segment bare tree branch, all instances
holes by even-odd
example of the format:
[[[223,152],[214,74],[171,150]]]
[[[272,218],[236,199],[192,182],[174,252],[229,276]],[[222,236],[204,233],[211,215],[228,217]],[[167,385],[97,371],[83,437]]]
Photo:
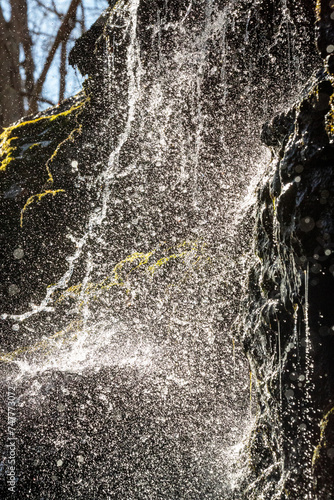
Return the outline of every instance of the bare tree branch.
[[[4,18],[2,8],[0,4],[0,30],[2,26],[5,22],[5,19]]]
[[[56,1],[52,0],[52,5],[55,12],[57,11],[55,2]],[[60,14],[60,17],[63,17],[63,14]]]
[[[81,13],[81,18],[80,22],[81,26],[81,31],[82,35],[86,30],[85,23],[85,9],[84,5],[83,0],[80,1]]]
[[[41,31],[33,30],[35,29],[30,29],[30,33],[33,35],[37,36],[50,37],[50,33],[45,32]]]
[[[59,96],[59,102],[60,102],[64,99],[66,83],[67,65],[67,38],[62,41],[61,47],[60,68],[60,75]]]
[[[53,105],[52,99],[46,99],[41,96],[48,73],[58,50],[61,48],[59,70],[59,101],[65,97],[68,68],[67,61],[68,47],[79,32],[84,33],[86,29],[86,14],[90,19],[106,7],[107,0],[96,0],[94,8],[94,0],[67,0],[67,11],[61,14],[59,5],[64,5],[58,0],[0,0],[0,127],[7,126],[21,117],[27,112],[32,113],[37,112],[40,103],[45,103]],[[46,54],[45,61],[37,78],[35,79],[35,55]],[[58,27],[55,32],[47,30],[52,22],[56,22]]]
[[[60,19],[61,19],[65,16],[57,10],[54,2],[52,2],[53,8],[48,7],[43,1],[39,0],[34,0],[38,6],[52,14],[54,14]]]
[[[26,91],[21,91],[20,94],[21,95],[25,97],[31,98],[32,97],[37,98],[38,101],[41,102],[48,104],[52,105],[50,106],[55,106],[56,103],[44,97],[36,95],[32,93],[24,92]]]
[[[74,26],[76,17],[77,8],[81,0],[72,0],[68,10],[59,29],[53,44],[50,50],[41,74],[38,79],[35,86],[34,91],[36,95],[40,94],[48,72],[56,52],[60,44],[64,40],[65,36],[67,39]],[[29,113],[33,113],[37,111],[37,99],[32,99],[30,105]]]
[[[34,84],[34,62],[32,54],[32,40],[30,34],[28,25],[27,2],[26,0],[11,0],[11,7],[12,11],[11,20],[15,32],[17,33],[19,41],[22,44],[25,56],[25,61],[24,65],[25,71],[25,87],[28,92],[32,91]]]
[[[22,84],[19,66],[20,60],[20,43],[12,19],[7,23],[5,19],[1,8],[0,15],[0,36],[1,58],[0,85],[0,126],[6,126],[21,117],[25,108],[19,94],[22,88]]]

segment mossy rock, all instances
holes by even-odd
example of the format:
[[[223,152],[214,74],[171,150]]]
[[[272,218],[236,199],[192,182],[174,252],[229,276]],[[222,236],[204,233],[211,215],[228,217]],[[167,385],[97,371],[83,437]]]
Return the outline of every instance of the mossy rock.
[[[80,133],[78,117],[86,100],[85,94],[81,93],[74,98],[65,103],[65,109],[52,108],[52,114],[41,115],[19,122],[8,128],[0,135],[0,188],[4,199],[20,198],[25,199],[41,191],[44,185],[50,190],[55,181],[52,171],[51,164],[62,145],[68,140],[73,140],[75,132]]]
[[[325,495],[334,495],[334,489],[333,479],[334,473],[334,407],[332,407],[324,416],[320,423],[320,439],[319,444],[315,449],[312,462],[317,492],[318,494]],[[330,498],[324,496],[323,498]]]
[[[72,170],[71,161],[81,156],[81,168],[84,169],[92,161],[82,154],[83,124],[91,111],[87,105],[89,100],[84,92],[80,93],[57,106],[33,116],[29,116],[5,130],[0,137],[0,240],[1,246],[0,265],[2,269],[2,282],[0,288],[0,295],[3,301],[2,313],[24,308],[31,295],[36,295],[35,299],[42,297],[48,284],[56,279],[63,267],[63,257],[74,246],[66,237],[66,228],[79,227],[84,224],[85,213],[82,208],[88,202],[82,187],[76,187],[76,179],[80,173]],[[15,251],[18,247],[25,254],[22,259],[15,259]],[[20,290],[20,294],[13,294],[14,286]]]

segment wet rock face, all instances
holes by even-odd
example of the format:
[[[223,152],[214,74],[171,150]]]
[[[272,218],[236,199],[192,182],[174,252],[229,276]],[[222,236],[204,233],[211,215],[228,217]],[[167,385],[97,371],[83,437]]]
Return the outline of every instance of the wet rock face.
[[[160,398],[161,384],[165,383],[163,376],[151,378],[147,387],[147,374],[137,369],[110,367],[95,373],[65,373],[54,370],[29,380],[18,388],[21,394],[17,409],[18,423],[17,461],[16,466],[20,473],[18,488],[18,498],[33,500],[42,496],[64,500],[68,498],[113,498],[126,499],[166,498],[170,499],[203,497],[211,500],[228,497],[228,492],[219,482],[219,465],[210,448],[211,444],[207,430],[207,421],[213,418],[209,392],[193,393],[184,387],[181,391],[174,385],[169,387],[165,397]],[[5,482],[1,474],[0,493],[2,499],[13,498],[7,491]],[[222,433],[218,424],[211,439],[219,440]],[[6,431],[2,421],[0,428],[5,435]],[[176,408],[178,413],[178,420],[173,416]],[[201,408],[194,416],[194,407]],[[1,395],[1,404],[6,403]],[[189,423],[189,412],[193,418]]]
[[[89,98],[82,92],[76,96],[67,100],[58,107],[36,116],[26,118],[6,130],[1,137],[2,145],[0,160],[1,168],[0,174],[1,190],[0,208],[1,226],[0,230],[2,279],[0,294],[2,305],[2,312],[21,312],[27,307],[27,303],[38,301],[48,285],[52,283],[67,266],[64,255],[73,252],[74,245],[66,236],[72,231],[79,231],[86,223],[87,208],[91,206],[96,195],[92,186],[90,190],[80,179],[79,163],[88,165],[103,157],[104,148],[100,146],[96,152],[89,147],[92,130],[90,124],[93,115],[96,124],[96,114],[88,104]]]
[[[334,17],[333,13],[334,11],[334,7],[333,2],[325,0],[317,0],[316,10],[317,30],[317,36],[316,40],[318,48],[322,57],[325,58],[334,51]]]
[[[37,352],[44,359],[61,338],[66,348],[87,327],[88,308],[92,324],[122,320],[136,337],[150,335],[162,343],[167,337],[179,367],[187,356],[191,359],[203,390],[199,420],[174,439],[174,431],[193,410],[199,394],[192,392],[175,425],[161,430],[150,420],[158,418],[161,406],[153,393],[141,401],[147,386],[136,381],[125,398],[126,422],[110,425],[119,433],[114,445],[97,437],[90,410],[81,420],[78,405],[95,375],[86,372],[87,381],[69,382],[70,392],[76,386],[81,396],[68,398],[68,415],[77,418],[78,429],[72,434],[72,421],[49,432],[50,419],[66,401],[55,396],[59,387],[55,370],[51,370],[50,399],[45,402],[45,412],[31,411],[27,426],[22,418],[19,431],[22,449],[35,438],[29,436],[29,427],[42,434],[41,456],[33,467],[34,446],[21,459],[22,491],[37,496],[53,488],[47,472],[51,463],[57,472],[57,447],[64,430],[72,454],[82,457],[76,442],[88,431],[92,438],[87,452],[104,445],[88,480],[91,494],[96,494],[96,477],[105,472],[107,487],[101,486],[100,499],[110,494],[112,463],[129,485],[119,481],[117,495],[121,498],[144,498],[162,493],[167,498],[231,498],[230,486],[219,485],[220,471],[210,479],[211,458],[198,466],[197,442],[205,448],[222,436],[224,424],[213,424],[214,433],[207,434],[208,415],[212,415],[211,402],[222,394],[221,383],[231,384],[225,370],[232,357],[219,328],[229,329],[235,303],[227,301],[217,326],[217,336],[206,341],[217,308],[217,268],[197,265],[207,259],[198,253],[197,239],[204,237],[216,248],[223,242],[226,266],[234,264],[229,240],[226,244],[221,232],[233,220],[231,204],[252,177],[249,166],[259,132],[259,123],[296,92],[290,89],[310,75],[317,57],[313,41],[312,1],[287,2],[289,13],[273,0],[229,2],[143,0],[116,2],[77,44],[70,59],[88,77],[82,94],[7,131],[4,141],[0,207],[4,278],[1,287],[3,348],[9,352],[6,362],[30,349],[28,359]],[[330,226],[331,188],[319,181],[323,172],[331,179],[329,127],[326,133],[323,121],[330,111],[331,82],[322,74],[304,102],[263,132],[263,137],[286,161],[286,168],[279,163],[272,179],[264,186],[259,197],[258,244],[259,265],[253,270],[244,341],[259,388],[259,404],[262,411],[252,445],[256,485],[239,496],[258,500],[262,486],[267,488],[268,499],[287,469],[297,464],[297,456],[309,456],[309,438],[320,441],[318,463],[324,459],[329,425],[321,436],[314,431],[311,415],[305,419],[314,385],[320,379],[322,366],[313,369],[306,358],[305,273],[325,257],[323,268],[331,266],[325,234]],[[55,282],[57,286],[45,309],[18,325],[14,316],[38,307]],[[72,488],[78,479],[76,463],[65,462],[64,483]],[[137,375],[128,370],[115,383],[115,406],[119,405],[120,387]],[[314,294],[309,286],[309,324],[320,328],[331,324],[311,317]],[[137,409],[141,420],[157,433],[145,446]],[[95,414],[106,436],[111,429],[102,409]],[[181,281],[197,266],[202,280],[193,277],[190,288]],[[234,291],[235,282],[221,283],[224,300]],[[173,392],[167,409],[175,416],[178,411]],[[162,304],[161,298],[179,282],[183,284]],[[32,486],[35,465],[44,481]],[[133,478],[139,476],[141,491],[133,493]],[[135,284],[133,294],[125,288],[130,274]],[[290,479],[303,482],[302,471],[294,471]],[[282,378],[278,375],[278,343],[281,355]],[[243,381],[233,381],[234,387],[245,393]],[[297,409],[289,403],[306,394]],[[166,466],[166,455],[174,447],[175,454]],[[328,334],[322,348],[331,346],[332,336]],[[149,255],[158,247],[160,252],[152,262]],[[313,211],[313,200],[319,197],[318,212]],[[157,270],[161,279],[159,286],[152,278]],[[196,347],[186,339],[196,333]],[[149,448],[151,463],[141,458]],[[77,491],[87,492],[86,478]],[[128,340],[122,331],[117,346]],[[306,426],[306,439],[296,439]],[[104,356],[105,346],[96,352],[97,358]],[[322,314],[329,314],[330,296]],[[106,370],[106,380],[112,378],[114,370]],[[194,377],[189,390],[200,385]],[[328,394],[332,390],[328,366]],[[175,313],[183,318],[174,325]],[[314,246],[314,236],[324,242]],[[179,272],[177,258],[185,265]],[[309,339],[316,346],[316,332]],[[319,398],[319,405],[326,406],[325,398]],[[178,390],[179,402],[186,397]],[[287,140],[295,132],[293,145]],[[290,339],[296,330],[299,340]],[[120,448],[127,458],[117,456]],[[44,344],[37,341],[49,335]],[[72,489],[62,495],[75,495]]]
[[[249,297],[244,312],[246,317],[243,341],[257,385],[259,411],[250,447],[255,474],[256,485],[249,498],[258,498],[264,491],[267,499],[277,494],[281,498],[332,498],[334,492],[333,441],[334,369],[333,361],[334,349],[334,222],[333,80],[330,74],[320,71],[306,90],[302,99],[291,111],[276,118],[262,130],[262,138],[272,150],[273,158],[263,185],[259,188],[255,235],[255,251],[257,262],[252,269],[249,280]]]
[[[15,127],[8,136],[3,136],[0,179],[1,187],[0,212],[1,216],[2,266],[5,273],[0,292],[6,313],[23,312],[30,302],[38,302],[49,285],[58,279],[67,264],[62,257],[73,250],[73,243],[64,237],[76,228],[80,232],[87,222],[87,214],[99,196],[91,182],[83,181],[82,173],[95,182],[113,147],[126,127],[128,112],[129,69],[127,65],[127,50],[131,36],[130,19],[136,2],[122,1],[111,5],[84,36],[80,38],[70,55],[70,64],[77,65],[82,73],[89,75],[79,110],[70,111],[75,102],[70,100],[62,105],[67,114],[63,119],[48,121],[46,116],[62,114],[59,108],[28,119],[24,127]],[[286,57],[286,34],[293,36],[296,49],[299,53],[299,74],[309,73],[316,57],[312,34],[313,19],[311,2],[288,2],[289,14],[275,7],[271,0],[241,2],[236,11],[225,1],[214,2],[210,7],[207,2],[151,1],[141,0],[136,11],[136,49],[138,57],[133,75],[148,91],[140,106],[149,110],[159,87],[168,90],[159,97],[178,107],[180,128],[171,138],[166,157],[166,165],[179,165],[183,146],[179,134],[184,130],[194,129],[190,141],[196,143],[196,128],[202,115],[205,122],[203,134],[206,147],[199,152],[198,193],[206,200],[207,182],[217,184],[215,168],[223,137],[227,163],[238,164],[236,149],[244,147],[245,135],[240,126],[253,110],[252,119],[263,120],[264,113],[271,113],[275,99],[270,98],[278,91],[273,81],[279,82],[281,96],[291,83],[280,79],[280,75],[289,74],[292,52]],[[152,149],[133,135],[128,142],[127,159],[121,158],[121,163],[136,161],[139,152],[148,159]],[[196,222],[196,215],[191,208],[192,194],[185,195],[183,189],[174,195],[178,201],[177,214],[185,210]],[[190,84],[180,91],[180,86],[169,82],[167,74],[178,74],[187,72]],[[13,258],[14,252],[23,246],[24,260]],[[167,216],[163,222],[170,235],[173,230]],[[80,170],[73,169],[69,158],[79,163]],[[166,185],[177,182],[169,177],[165,168]],[[119,181],[118,192],[130,187]],[[159,184],[161,173],[155,172],[154,183]],[[227,110],[232,107],[235,112],[230,120]],[[209,199],[202,210],[210,211]],[[48,164],[52,172],[53,182],[49,179]],[[152,176],[148,167],[144,177]],[[35,124],[36,119],[41,119],[43,125]],[[20,221],[24,210],[24,225]],[[258,86],[259,73],[262,81]]]

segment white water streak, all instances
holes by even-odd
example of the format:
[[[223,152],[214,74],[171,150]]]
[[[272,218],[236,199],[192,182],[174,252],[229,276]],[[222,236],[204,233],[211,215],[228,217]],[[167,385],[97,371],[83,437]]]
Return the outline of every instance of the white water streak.
[[[282,365],[281,346],[281,337],[280,322],[278,319],[278,340],[279,358],[279,377],[280,395],[280,402],[282,408]]]

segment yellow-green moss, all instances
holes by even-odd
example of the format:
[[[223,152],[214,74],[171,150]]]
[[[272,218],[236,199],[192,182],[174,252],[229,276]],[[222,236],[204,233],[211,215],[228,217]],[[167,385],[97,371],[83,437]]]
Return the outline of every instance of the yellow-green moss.
[[[173,254],[166,257],[164,257],[160,259],[156,262],[150,266],[149,265],[148,269],[152,275],[154,274],[156,270],[163,266],[170,261],[173,260],[186,256],[189,252],[186,251],[178,254]]]
[[[61,189],[57,189],[59,190],[47,190],[42,193],[33,195],[34,196],[29,197],[21,211],[20,224],[21,228],[23,225],[23,217],[24,213],[30,204],[31,205],[35,201],[39,201],[44,197],[51,194],[51,195],[55,196],[56,194],[61,192],[65,192],[65,190]]]
[[[331,96],[330,104],[331,108],[325,119],[325,129],[330,141],[332,142],[334,137],[334,104],[333,99],[334,101],[334,95]]]
[[[176,257],[184,264],[187,257],[186,267],[192,266],[192,270],[202,259],[206,260],[207,256],[204,249],[206,245],[197,241],[185,241],[174,248],[174,252],[164,257],[159,258],[149,266],[146,266],[158,252],[163,252],[168,253],[172,249],[170,248],[163,250],[159,247],[147,253],[135,252],[123,259],[114,266],[110,276],[97,283],[79,283],[72,286],[61,293],[54,292],[53,301],[55,305],[67,299],[79,299],[78,304],[79,308],[84,303],[84,299],[92,300],[97,297],[98,293],[106,291],[116,286],[123,287],[126,292],[128,290],[130,274],[139,269],[143,270],[143,278],[146,270],[152,275],[154,271],[161,268],[167,263]],[[6,362],[10,362],[20,356],[36,352],[40,352],[44,355],[51,353],[53,349],[72,341],[76,339],[77,335],[82,329],[83,325],[82,320],[78,319],[73,321],[64,329],[55,333],[49,337],[28,346],[22,347],[7,353],[0,353],[0,361]],[[184,249],[184,251],[177,253],[175,249]],[[40,196],[52,193],[41,193]],[[126,267],[130,263],[130,269]],[[51,287],[55,285],[48,285]]]
[[[325,414],[321,421],[319,425],[320,429],[320,436],[319,443],[315,449],[313,454],[312,461],[312,467],[314,468],[318,459],[320,458],[320,453],[322,448],[326,446],[326,439],[325,434],[328,423],[331,416],[334,418],[334,407],[329,410],[327,414]]]
[[[24,211],[35,201],[39,201],[45,196],[50,194],[54,195],[65,190],[50,188],[54,183],[54,178],[51,169],[51,164],[65,143],[73,141],[76,135],[81,133],[83,127],[79,122],[78,117],[89,99],[83,94],[76,97],[76,103],[66,110],[47,116],[43,116],[22,122],[7,128],[0,136],[0,175],[1,189],[4,193],[14,184],[21,183],[29,194],[26,199],[22,199],[22,206],[20,224],[22,228]]]
[[[134,252],[115,265],[110,276],[108,276],[102,281],[98,283],[86,283],[84,287],[82,283],[79,283],[70,287],[55,298],[55,302],[58,303],[68,298],[73,298],[83,296],[95,298],[98,292],[104,292],[116,286],[125,288],[126,292],[130,292],[129,283],[130,275],[140,268],[149,272],[152,277],[158,269],[163,267],[172,260],[184,261],[184,259],[193,257],[192,266],[192,270],[200,261],[204,255],[204,245],[199,246],[198,241],[192,242],[185,241],[175,248],[185,247],[186,248],[183,252],[175,253],[162,257],[153,262],[148,267],[147,264],[152,261],[152,256],[159,252],[159,249],[155,249],[147,253]],[[137,264],[125,271],[125,265],[135,263]],[[168,248],[166,253],[172,249]]]
[[[77,116],[78,112],[88,100],[86,99],[75,105],[69,109],[60,113],[49,116],[43,116],[35,119],[22,122],[7,128],[4,131],[0,136],[0,159],[1,163],[0,167],[0,171],[6,171],[8,166],[16,157],[15,153],[18,151],[19,147],[24,145],[27,142],[25,138],[33,137],[35,138],[39,135],[46,132],[48,128],[53,131],[50,139],[57,139],[57,131],[58,133],[70,122],[72,122],[72,118]],[[30,150],[36,149],[39,143],[34,143],[35,148],[29,147]],[[43,137],[44,141],[47,137]]]
[[[24,354],[31,354],[29,353],[44,351],[44,354],[50,354],[54,348],[54,347],[58,347],[61,341],[62,345],[63,345],[75,339],[79,330],[81,329],[82,324],[82,320],[77,320],[71,322],[66,328],[62,330],[57,332],[49,337],[42,340],[34,343],[30,345],[22,347],[8,353],[4,353],[0,354],[0,362],[5,362],[7,363],[12,361],[18,357]],[[67,334],[72,333],[68,338]]]
[[[73,129],[65,139],[59,143],[49,159],[47,160],[46,164],[46,168],[48,175],[48,183],[53,183],[54,179],[50,168],[50,164],[54,159],[58,153],[60,149],[65,143],[70,141],[74,142],[74,137],[76,133],[80,134],[82,130],[82,125],[80,124],[77,128]]]
[[[319,22],[320,22],[321,18],[321,0],[317,0],[316,5],[316,21]]]
[[[12,130],[6,129],[0,137],[1,141],[0,146],[0,151],[2,151],[2,155],[6,157],[5,158],[1,163],[0,167],[0,171],[5,171],[8,165],[13,158],[12,154],[16,151],[16,147],[12,146],[11,147],[11,142],[18,139],[18,136],[10,137],[11,131]]]

